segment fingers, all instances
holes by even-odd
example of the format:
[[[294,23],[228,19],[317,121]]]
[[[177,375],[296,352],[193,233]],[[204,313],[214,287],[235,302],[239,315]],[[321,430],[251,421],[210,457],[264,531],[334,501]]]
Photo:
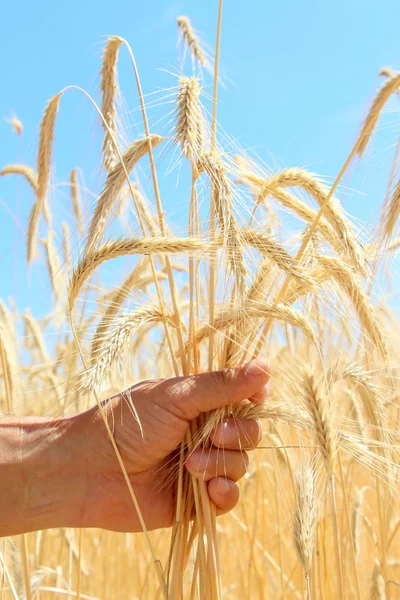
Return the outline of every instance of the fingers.
[[[218,514],[223,514],[233,509],[239,501],[239,489],[236,483],[226,478],[219,477],[211,480],[208,484],[208,490],[209,496],[216,506]]]
[[[227,478],[235,482],[239,480],[246,473],[249,461],[247,453],[230,450],[223,450],[213,448],[195,450],[189,457],[186,462],[186,467],[194,477],[205,481],[209,481],[215,478],[222,477]]]
[[[247,398],[251,398],[258,403],[266,394],[265,386],[270,378],[269,366],[265,360],[257,358],[241,366],[220,371],[167,380],[161,383],[162,389],[159,389],[160,397],[169,410],[185,420],[191,420],[197,417],[200,413],[207,412],[231,404],[236,404]]]
[[[232,450],[243,450],[255,448],[259,443],[262,437],[262,429],[260,420],[251,420],[228,418],[222,423],[216,426],[211,435],[211,441],[214,446]]]

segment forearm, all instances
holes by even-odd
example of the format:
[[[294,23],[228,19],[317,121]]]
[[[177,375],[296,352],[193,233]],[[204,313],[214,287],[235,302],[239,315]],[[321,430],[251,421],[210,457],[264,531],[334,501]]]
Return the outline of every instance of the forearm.
[[[80,526],[85,502],[87,471],[86,465],[87,457],[82,456],[82,437],[84,433],[82,419],[76,418],[55,421],[33,417],[19,418],[13,417],[0,419],[0,479],[1,483],[0,502],[0,536],[7,536],[42,529],[66,526]]]

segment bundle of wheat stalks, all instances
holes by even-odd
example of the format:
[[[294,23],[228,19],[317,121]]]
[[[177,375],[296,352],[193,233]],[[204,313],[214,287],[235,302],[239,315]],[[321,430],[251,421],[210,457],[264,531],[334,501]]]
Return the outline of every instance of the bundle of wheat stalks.
[[[16,163],[4,167],[0,175],[22,175],[36,195],[28,223],[27,265],[44,255],[54,298],[54,311],[41,321],[0,301],[2,380],[0,408],[12,413],[17,397],[19,413],[58,415],[83,410],[143,379],[191,374],[233,366],[260,354],[271,363],[271,396],[262,407],[248,402],[198,418],[165,476],[165,484],[176,487],[176,523],[172,530],[132,535],[93,530],[47,530],[1,544],[2,598],[147,598],[192,599],[295,598],[396,598],[400,590],[400,522],[398,508],[398,366],[398,322],[383,301],[375,303],[373,280],[383,260],[400,246],[394,236],[400,205],[396,155],[381,216],[367,243],[363,243],[334,193],[353,156],[363,154],[387,99],[400,90],[400,74],[385,68],[385,82],[375,98],[355,147],[331,189],[313,174],[297,167],[269,173],[236,149],[231,154],[219,145],[216,126],[220,12],[215,60],[213,110],[210,124],[202,103],[203,82],[212,60],[205,54],[187,16],[177,19],[183,47],[191,60],[192,74],[180,74],[174,105],[174,130],[167,140],[151,130],[136,65],[128,43],[117,36],[107,39],[101,73],[101,108],[85,92],[98,112],[104,131],[102,158],[105,180],[92,212],[82,205],[82,175],[74,167],[70,178],[71,220],[59,226],[52,218],[50,177],[56,117],[66,88],[48,102],[41,126],[36,170]],[[211,428],[228,416],[263,420],[264,438],[242,483],[242,501],[237,509],[217,521],[204,486],[183,468],[188,453],[198,446],[208,447]],[[122,146],[117,115],[117,60],[123,45],[130,51],[143,119],[143,136]],[[186,173],[187,232],[174,236],[172,223],[166,221],[157,169],[168,150]],[[109,261],[123,256],[126,278],[107,287]],[[147,164],[153,187],[153,199],[145,197],[136,179],[137,169]],[[126,203],[130,201],[135,217],[126,218]],[[122,235],[110,235],[109,227],[116,223]],[[24,326],[23,342],[16,337],[22,322]],[[131,488],[132,511],[137,510],[134,492]],[[132,218],[138,231],[132,235]],[[296,234],[288,235],[289,223]]]

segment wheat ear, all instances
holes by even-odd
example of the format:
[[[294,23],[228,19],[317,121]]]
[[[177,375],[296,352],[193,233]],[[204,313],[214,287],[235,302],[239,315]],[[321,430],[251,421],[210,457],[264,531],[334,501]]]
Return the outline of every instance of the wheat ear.
[[[26,165],[20,164],[11,164],[5,166],[0,172],[0,176],[4,176],[12,174],[19,174],[23,176],[32,188],[36,195],[37,193],[37,176],[34,170],[30,167]]]
[[[77,229],[80,235],[82,235],[83,231],[82,211],[81,206],[80,191],[80,187],[78,181],[77,173],[77,169],[73,168],[70,174],[70,179],[69,184],[72,207],[75,219]]]
[[[378,562],[375,562],[371,580],[370,590],[370,594],[369,596],[370,600],[386,600],[386,594],[385,583],[384,579],[382,575],[381,568]]]
[[[357,153],[361,157],[366,149],[377,124],[381,112],[386,102],[392,93],[396,92],[400,85],[400,74],[396,74],[392,77],[388,77],[376,95],[373,101],[369,112],[364,122],[360,136],[362,140],[358,147]]]
[[[109,303],[105,312],[97,327],[92,341],[91,354],[93,361],[101,345],[101,341],[109,328],[113,318],[118,312],[123,302],[128,296],[134,285],[138,282],[139,278],[146,266],[145,260],[141,260],[125,280],[123,284],[113,293],[109,300]]]
[[[245,264],[243,258],[243,245],[239,229],[236,222],[233,211],[233,197],[230,184],[224,163],[216,151],[203,153],[197,162],[197,168],[199,173],[205,171],[209,177],[212,185],[213,204],[216,212],[224,240],[225,247],[231,267],[232,271],[235,275],[239,289],[243,289],[244,278],[246,273]]]
[[[102,149],[103,157],[103,166],[108,172],[114,167],[117,161],[117,156],[112,138],[110,132],[117,138],[117,127],[116,123],[117,113],[115,104],[117,99],[119,90],[116,65],[117,63],[119,50],[124,41],[121,37],[111,36],[108,40],[103,52],[103,57],[101,73],[101,82],[100,86],[102,95],[101,111],[108,128],[104,127],[104,123],[102,122],[104,129],[104,137]]]
[[[209,243],[193,238],[176,238],[172,237],[144,238],[128,238],[106,243],[89,253],[85,253],[83,258],[73,272],[70,283],[68,296],[70,309],[74,306],[78,295],[84,283],[101,264],[108,260],[122,256],[142,254],[147,255],[161,254],[188,253],[194,253],[209,250]]]
[[[314,174],[299,168],[288,168],[271,176],[263,182],[260,191],[260,196],[263,197],[270,194],[278,188],[289,187],[300,187],[306,191],[312,198],[314,198],[320,207],[324,205],[328,194],[328,190],[317,178]],[[333,227],[343,246],[347,249],[349,254],[355,256],[364,273],[366,272],[366,260],[362,248],[355,235],[351,224],[345,216],[340,203],[336,198],[332,196],[325,210],[326,217]]]
[[[201,91],[200,82],[197,77],[181,77],[179,80],[179,89],[175,114],[176,123],[175,127],[176,131],[175,139],[180,145],[185,156],[194,163],[203,151],[204,141],[204,118],[201,110],[200,97]]]
[[[374,316],[373,309],[365,293],[351,269],[340,260],[332,257],[323,256],[319,256],[318,260],[331,276],[344,291],[352,303],[361,325],[383,357],[387,355],[386,347],[383,333],[379,324]]]
[[[249,301],[239,309],[227,309],[223,310],[215,316],[214,321],[211,325],[212,329],[216,331],[222,331],[236,322],[241,318],[245,317],[249,319],[261,319],[270,318],[287,323],[302,330],[308,338],[314,341],[314,333],[311,324],[307,319],[300,311],[283,304],[274,305],[270,303],[259,301]],[[210,324],[205,324],[197,328],[194,337],[195,342],[199,344],[209,336],[210,332]]]
[[[126,172],[130,173],[136,164],[149,150],[149,141],[146,137],[135,141],[122,155],[122,161],[118,162],[109,172],[107,176],[104,188],[98,200],[89,229],[86,246],[86,252],[91,251],[101,240],[114,202],[121,191],[126,180]],[[153,134],[151,137],[152,148],[160,144],[163,138],[157,135]]]
[[[61,276],[61,263],[53,241],[54,236],[54,232],[50,231],[48,235],[47,239],[41,240],[41,242],[45,248],[46,252],[47,266],[50,280],[54,293],[56,303],[62,299],[64,287],[63,286],[63,282]]]
[[[117,318],[112,332],[103,338],[102,343],[97,350],[93,366],[86,371],[83,375],[80,382],[81,388],[88,391],[92,391],[98,388],[102,381],[109,378],[110,369],[116,360],[122,360],[123,355],[127,342],[137,331],[143,325],[150,322],[161,322],[166,318],[170,325],[174,325],[173,317],[169,314],[163,313],[157,308],[153,307],[143,307],[129,314]]]
[[[203,67],[207,66],[207,62],[205,53],[201,47],[198,38],[191,25],[189,18],[185,16],[179,16],[177,19],[178,28],[181,34],[184,41],[190,50],[193,57],[197,60],[199,64]]]
[[[309,580],[313,554],[315,533],[317,522],[317,503],[315,493],[315,475],[311,464],[303,463],[296,475],[296,503],[293,521],[293,536],[295,548],[299,559],[303,568],[307,583],[308,590],[309,588]]]
[[[55,123],[61,96],[61,92],[49,100],[44,113],[40,128],[39,144],[37,162],[37,202],[45,214],[47,222],[50,224],[50,218],[47,195],[49,186],[52,153],[54,138]]]

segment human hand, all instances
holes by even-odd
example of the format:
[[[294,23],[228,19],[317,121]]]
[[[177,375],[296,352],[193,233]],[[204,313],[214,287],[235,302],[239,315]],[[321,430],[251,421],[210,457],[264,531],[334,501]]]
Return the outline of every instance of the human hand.
[[[243,366],[218,372],[162,380],[148,381],[137,384],[123,395],[116,396],[103,405],[148,529],[170,526],[173,522],[174,494],[172,487],[162,485],[171,453],[178,448],[188,429],[190,421],[203,413],[230,404],[236,404],[247,398],[259,401],[266,396],[266,385],[269,379],[268,365],[263,360],[257,359]],[[107,436],[97,408],[81,416],[85,420],[90,417],[91,429],[88,433],[88,450],[91,467],[88,475],[87,494],[82,520],[82,526],[93,526],[120,531],[140,531],[141,527],[114,451]],[[231,510],[239,500],[239,489],[236,483],[246,472],[248,459],[245,449],[255,448],[261,438],[261,427],[259,421],[229,419],[214,430],[211,436],[212,448],[198,449],[191,453],[186,462],[186,467],[196,478],[206,480],[210,499],[216,504],[218,514]],[[134,416],[130,402],[134,407],[141,425]]]
[[[60,527],[97,527],[119,531],[141,531],[140,524],[98,406],[76,416],[54,420],[37,417],[4,417],[0,422],[0,477],[4,492],[0,497],[0,537],[36,530]],[[162,485],[171,455],[185,438],[190,422],[201,414],[230,404],[235,405],[247,398],[257,402],[266,397],[266,385],[269,379],[268,365],[259,359],[242,366],[218,372],[140,383],[126,392],[103,403],[104,412],[112,430],[148,530],[172,525],[174,518],[174,489]],[[245,450],[255,447],[261,439],[261,427],[258,421],[228,419],[211,433],[211,448],[197,449],[189,455],[185,465],[193,476],[206,482],[210,499],[216,504],[218,514],[231,510],[239,499],[239,490],[236,483],[245,473],[248,461]],[[132,405],[136,410],[141,426],[132,414]]]

